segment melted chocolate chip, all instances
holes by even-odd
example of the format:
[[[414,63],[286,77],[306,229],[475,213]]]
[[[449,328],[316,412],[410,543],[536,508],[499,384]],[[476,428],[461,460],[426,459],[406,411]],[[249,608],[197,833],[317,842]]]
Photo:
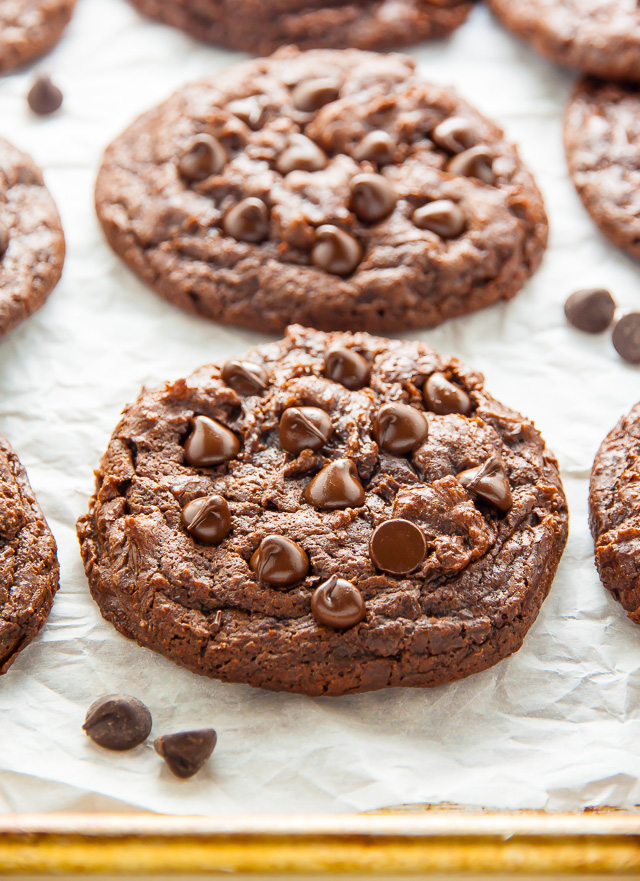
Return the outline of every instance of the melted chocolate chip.
[[[369,161],[379,166],[391,163],[396,149],[396,143],[392,136],[383,130],[375,130],[368,133],[357,146],[354,151],[355,158],[359,161]]]
[[[82,727],[91,740],[103,748],[120,751],[131,749],[143,743],[149,735],[152,725],[152,717],[146,706],[136,698],[120,694],[113,694],[101,698],[94,702],[89,709]]]
[[[200,729],[202,730],[191,731],[161,736],[155,739],[154,746],[156,753],[162,757],[171,772],[176,776],[182,779],[186,779],[195,775],[204,765],[212,754],[217,742],[217,733],[212,729]]]
[[[268,238],[270,229],[269,222],[269,210],[266,204],[260,199],[256,197],[249,197],[244,199],[229,210],[226,214],[223,221],[223,229],[229,235],[238,240],[253,243],[259,243]]]
[[[472,403],[468,394],[458,386],[452,383],[441,373],[433,373],[425,382],[423,388],[423,395],[425,403],[430,411],[439,415],[456,414],[469,415],[472,408]]]
[[[313,172],[324,169],[327,164],[327,157],[321,149],[310,139],[302,135],[292,136],[289,146],[280,154],[276,162],[276,168],[281,174],[286,175],[293,171],[298,170]]]
[[[329,273],[340,276],[348,276],[354,271],[362,259],[363,251],[359,242],[352,236],[336,226],[327,224],[318,228],[316,234],[316,242],[312,250],[311,259],[314,266]]]
[[[426,539],[421,529],[410,521],[403,519],[393,519],[385,522],[376,528],[370,540],[370,556],[375,566],[383,571],[397,575],[407,574],[418,568],[425,558],[427,550]]]
[[[304,579],[309,571],[309,560],[307,554],[299,544],[292,540],[280,535],[271,535],[263,539],[251,558],[250,565],[260,580],[277,588],[287,587]]]
[[[319,509],[331,511],[353,507],[359,507],[364,504],[365,492],[360,480],[355,464],[350,459],[340,459],[329,463],[310,481],[304,492],[304,498],[310,504]]]
[[[467,150],[453,157],[447,165],[446,170],[453,174],[476,178],[487,184],[493,184],[495,180],[495,176],[492,168],[493,162],[493,158],[488,147],[482,145],[478,145]]]
[[[401,456],[412,452],[425,442],[428,436],[428,423],[423,413],[411,406],[397,402],[383,405],[374,419],[374,435],[379,446],[384,450],[394,455]]]
[[[315,590],[311,600],[311,608],[314,616],[319,623],[336,630],[346,630],[358,624],[364,619],[366,611],[365,603],[361,593],[351,582],[332,576]]]
[[[614,328],[612,338],[614,347],[621,358],[632,364],[640,364],[640,312],[632,312],[625,315],[619,320]]]
[[[183,508],[182,515],[183,524],[198,542],[209,545],[216,545],[223,541],[231,530],[231,515],[227,501],[221,495],[212,495],[198,498],[190,502]]]
[[[333,432],[333,427],[330,417],[324,410],[314,407],[291,407],[284,411],[280,420],[279,429],[280,444],[284,450],[294,455],[299,455],[304,449],[309,449],[315,452],[320,451]]]
[[[585,332],[595,334],[605,331],[611,324],[615,315],[616,304],[610,292],[604,289],[588,289],[574,292],[568,298],[564,306],[565,316],[571,325]]]
[[[185,458],[188,464],[197,467],[208,467],[223,463],[236,457],[240,449],[240,443],[236,435],[220,423],[205,416],[199,415],[194,417],[192,431],[184,444]]]
[[[432,231],[444,239],[454,238],[462,234],[466,226],[465,217],[459,205],[449,200],[436,200],[416,209],[412,218],[413,222],[418,228]]]
[[[371,370],[368,361],[355,350],[342,347],[334,347],[327,352],[324,359],[324,371],[327,377],[333,381],[341,384],[349,390],[357,390],[369,384],[371,376]]]
[[[268,387],[268,375],[262,366],[254,362],[235,360],[229,360],[222,366],[221,377],[225,384],[242,396],[260,395]]]
[[[8,249],[9,245],[10,238],[8,230],[4,227],[0,225],[0,260],[4,257]]]
[[[316,79],[303,81],[296,85],[292,95],[294,106],[299,110],[305,112],[313,112],[318,110],[325,105],[335,100],[339,97],[340,89],[338,82],[330,78],[320,78]]]
[[[189,182],[200,182],[215,174],[221,173],[228,159],[227,152],[221,143],[215,138],[206,134],[200,134],[193,138],[190,144],[178,161],[178,170],[182,178]]]
[[[37,78],[30,90],[28,94],[27,99],[30,109],[35,113],[43,116],[52,114],[61,107],[63,100],[63,95],[61,91],[51,80],[49,76],[44,75]]]
[[[490,458],[484,464],[465,470],[457,475],[457,480],[472,496],[489,504],[505,514],[511,507],[513,502],[508,480],[504,467],[498,459]]]
[[[234,115],[243,122],[250,128],[254,130],[259,129],[264,113],[264,108],[260,98],[257,96],[250,96],[245,98],[233,101],[226,105],[226,110]]]
[[[462,152],[474,146],[476,142],[476,137],[469,123],[464,119],[460,117],[449,117],[435,127],[431,134],[433,141],[440,147],[452,153],[457,154]]]
[[[375,174],[361,174],[354,177],[351,183],[351,208],[360,220],[368,224],[374,224],[389,216],[394,211],[396,204],[396,197],[393,187],[383,176]]]

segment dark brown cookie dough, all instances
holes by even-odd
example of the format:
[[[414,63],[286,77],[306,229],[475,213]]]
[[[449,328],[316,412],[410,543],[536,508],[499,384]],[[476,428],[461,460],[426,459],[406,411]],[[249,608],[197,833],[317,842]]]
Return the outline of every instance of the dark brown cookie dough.
[[[8,442],[0,436],[0,674],[5,673],[20,652],[39,632],[50,610],[59,581],[59,572],[56,544],[31,488],[25,471]]]
[[[586,78],[577,84],[566,110],[564,130],[565,146],[571,177],[588,212],[605,235],[616,244],[640,259],[640,87],[602,82]]]
[[[212,80],[188,86],[137,120],[107,149],[95,189],[97,210],[110,245],[139,276],[173,304],[211,319],[268,332],[280,332],[290,322],[326,329],[394,331],[434,325],[514,296],[539,265],[547,240],[547,222],[541,196],[515,150],[496,126],[446,88],[423,82],[409,57],[322,49],[302,54],[290,47],[267,59],[243,63]]]
[[[57,43],[70,19],[75,5],[75,0],[0,0],[0,73],[11,70],[38,58],[47,52]]]
[[[49,193],[44,184],[41,172],[30,157],[0,137],[0,336],[6,333],[42,306],[60,278],[65,254],[65,243],[58,212]]]
[[[485,390],[481,375],[419,343],[340,333],[326,334],[294,325],[283,341],[253,349],[242,360],[266,377],[266,387],[257,394],[237,393],[221,376],[239,388],[237,361],[232,373],[214,365],[154,391],[145,391],[124,413],[101,464],[89,513],[78,522],[78,535],[91,591],[104,616],[126,635],[200,674],[282,691],[337,695],[394,686],[436,686],[488,668],[519,648],[549,590],[566,541],[567,509],[556,461],[531,422],[494,400]],[[368,383],[349,391],[355,355],[371,367]],[[293,449],[297,438],[299,453],[286,453],[281,438]]]

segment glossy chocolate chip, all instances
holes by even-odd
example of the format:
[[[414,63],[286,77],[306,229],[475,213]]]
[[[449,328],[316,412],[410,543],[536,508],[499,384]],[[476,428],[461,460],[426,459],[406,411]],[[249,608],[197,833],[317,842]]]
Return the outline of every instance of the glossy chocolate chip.
[[[268,376],[264,368],[255,362],[236,360],[230,360],[224,363],[221,372],[221,377],[225,384],[242,396],[260,395],[268,387]]]
[[[371,369],[367,360],[355,350],[343,347],[334,347],[327,352],[324,359],[324,374],[333,381],[341,384],[349,390],[357,390],[368,385],[371,377]]]
[[[374,435],[380,448],[394,455],[400,456],[408,454],[414,451],[425,442],[428,436],[428,423],[422,412],[408,405],[397,402],[383,405],[378,412],[374,420]]]
[[[398,518],[386,521],[377,527],[370,540],[370,556],[375,566],[383,571],[397,575],[407,574],[418,568],[425,558],[427,550],[426,539],[421,529],[410,521]]]
[[[194,417],[192,431],[184,444],[185,458],[188,464],[197,467],[207,467],[217,465],[233,459],[238,455],[240,448],[240,443],[236,435],[220,423],[208,417],[199,415]]]
[[[339,97],[340,89],[339,83],[335,80],[330,78],[317,78],[319,79],[306,80],[301,82],[294,88],[292,96],[294,105],[298,110],[305,112],[313,112],[318,110],[325,105],[335,100]]]
[[[368,224],[374,224],[389,216],[394,211],[396,204],[396,195],[392,186],[383,176],[375,174],[361,174],[354,177],[351,183],[351,208],[360,220]]]
[[[119,751],[131,749],[141,744],[147,739],[152,727],[152,717],[146,706],[136,698],[121,694],[112,694],[101,698],[94,702],[89,709],[82,727],[91,740],[103,748]]]
[[[269,210],[266,204],[260,199],[256,197],[247,197],[230,209],[226,214],[223,221],[223,229],[229,235],[238,240],[253,243],[259,243],[268,238],[270,229],[269,220]]]
[[[625,315],[618,321],[613,331],[612,339],[614,347],[621,358],[630,363],[635,364],[640,364],[640,312],[633,312]]]
[[[415,210],[412,218],[413,222],[418,228],[431,231],[444,239],[455,238],[462,234],[466,226],[465,216],[460,206],[450,200],[436,200],[420,207]]]
[[[468,394],[458,386],[451,382],[441,373],[433,373],[425,382],[423,388],[423,395],[425,403],[429,410],[439,415],[456,414],[469,415],[472,408],[472,403]]]
[[[593,334],[601,333],[611,326],[615,314],[616,304],[610,292],[605,289],[586,289],[574,292],[567,299],[564,307],[565,315],[571,325],[585,332]]]
[[[493,184],[495,180],[495,176],[493,170],[493,158],[488,147],[482,145],[478,145],[467,150],[453,157],[447,165],[446,170],[453,174],[476,178],[487,184]]]
[[[320,624],[336,630],[347,630],[361,622],[365,618],[366,609],[364,600],[359,590],[350,582],[333,575],[315,590],[311,600],[311,607],[313,615]]]
[[[214,729],[203,729],[199,730],[160,736],[154,740],[154,747],[156,753],[162,757],[171,772],[178,778],[185,779],[192,777],[201,769],[211,756],[217,743],[217,735]]]
[[[332,511],[351,507],[355,508],[364,505],[365,491],[360,481],[357,469],[354,463],[348,459],[341,459],[332,462],[325,466],[310,482],[305,489],[304,498],[310,504],[319,509]]]
[[[433,141],[440,147],[454,154],[458,154],[474,146],[476,142],[476,137],[469,123],[464,119],[460,117],[449,117],[435,127],[431,134]]]
[[[234,115],[243,122],[250,128],[254,130],[259,128],[263,118],[264,110],[263,104],[258,96],[250,96],[245,98],[233,101],[226,105],[226,110]]]
[[[185,505],[182,512],[182,519],[185,527],[198,542],[209,545],[216,545],[223,541],[231,530],[231,515],[227,501],[222,496],[213,494],[205,497],[197,498]]]
[[[271,535],[263,539],[251,558],[250,565],[260,580],[275,587],[281,588],[290,586],[304,579],[309,571],[309,560],[307,554],[299,544],[292,540],[280,535]]]
[[[499,512],[506,513],[511,507],[513,502],[508,480],[505,470],[501,462],[495,458],[490,458],[484,464],[465,470],[457,475],[458,482],[475,498],[485,502],[496,508]]]
[[[49,76],[45,75],[40,75],[33,84],[28,93],[27,99],[29,107],[35,114],[44,116],[49,115],[55,112],[61,107],[63,100],[63,93],[51,80]]]
[[[327,164],[327,156],[313,141],[302,135],[294,135],[289,144],[276,160],[276,168],[281,174],[286,175],[293,171],[299,170],[313,172],[324,169]]]
[[[193,139],[179,160],[178,165],[178,170],[182,178],[189,182],[200,182],[215,174],[221,173],[228,159],[227,152],[221,143],[215,138],[206,134],[199,134]]]
[[[359,242],[352,236],[334,225],[323,225],[316,230],[316,242],[312,250],[311,259],[314,266],[329,273],[340,276],[348,276],[354,271],[362,259],[363,251]]]
[[[375,130],[368,133],[357,146],[354,151],[355,158],[359,161],[369,161],[379,166],[391,163],[396,149],[396,143],[393,137],[383,130]]]
[[[10,236],[8,231],[5,227],[0,225],[0,260],[4,257],[8,249],[9,245]]]
[[[308,449],[317,452],[321,449],[331,436],[333,429],[331,418],[324,410],[314,407],[292,407],[285,410],[281,417],[279,427],[279,437],[282,448],[293,455],[299,455],[303,450]]]

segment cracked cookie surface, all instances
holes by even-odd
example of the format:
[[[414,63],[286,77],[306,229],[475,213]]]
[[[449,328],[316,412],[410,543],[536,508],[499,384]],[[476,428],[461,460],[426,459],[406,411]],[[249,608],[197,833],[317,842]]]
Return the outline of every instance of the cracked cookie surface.
[[[3,0],[0,4],[0,72],[8,71],[34,60],[46,53],[57,43],[70,19],[75,5],[75,0]]]

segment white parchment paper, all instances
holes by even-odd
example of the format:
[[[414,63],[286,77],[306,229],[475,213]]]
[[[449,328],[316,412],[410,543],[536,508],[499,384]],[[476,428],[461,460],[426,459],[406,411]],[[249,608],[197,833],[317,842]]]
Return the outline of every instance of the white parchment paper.
[[[58,541],[63,581],[47,626],[0,682],[0,811],[141,810],[186,813],[366,810],[403,803],[451,801],[500,808],[579,809],[587,805],[640,804],[640,632],[601,587],[593,565],[586,504],[590,464],[605,433],[640,396],[640,372],[620,362],[607,335],[592,339],[566,326],[562,311],[565,295],[582,286],[608,285],[624,308],[640,307],[640,267],[603,240],[582,208],[567,175],[561,139],[561,114],[573,79],[503,33],[483,7],[450,40],[414,50],[426,76],[451,85],[506,128],[534,172],[546,199],[552,227],[550,246],[541,270],[514,301],[416,336],[484,371],[492,393],[534,419],[559,458],[571,509],[571,538],[552,591],[521,652],[493,669],[456,684],[432,690],[400,690],[334,699],[272,694],[197,677],[118,635],[100,616],[88,593],[73,525],[87,506],[96,466],[125,403],[134,399],[140,387],[185,375],[200,364],[238,354],[262,338],[186,316],[152,294],[124,268],[103,241],[93,210],[93,183],[102,149],[133,117],[188,80],[223,69],[239,56],[196,44],[185,36],[144,20],[122,0],[81,0],[65,39],[45,63],[65,92],[64,110],[51,119],[36,119],[27,110],[25,97],[32,71],[0,79],[0,132],[36,157],[61,211],[69,248],[63,279],[44,309],[0,343],[0,428],[19,453]],[[154,734],[198,726],[215,726],[220,740],[210,767],[189,782],[175,781],[148,745],[121,756],[95,748],[80,730],[86,709],[97,696],[121,690],[144,699],[154,715]]]

